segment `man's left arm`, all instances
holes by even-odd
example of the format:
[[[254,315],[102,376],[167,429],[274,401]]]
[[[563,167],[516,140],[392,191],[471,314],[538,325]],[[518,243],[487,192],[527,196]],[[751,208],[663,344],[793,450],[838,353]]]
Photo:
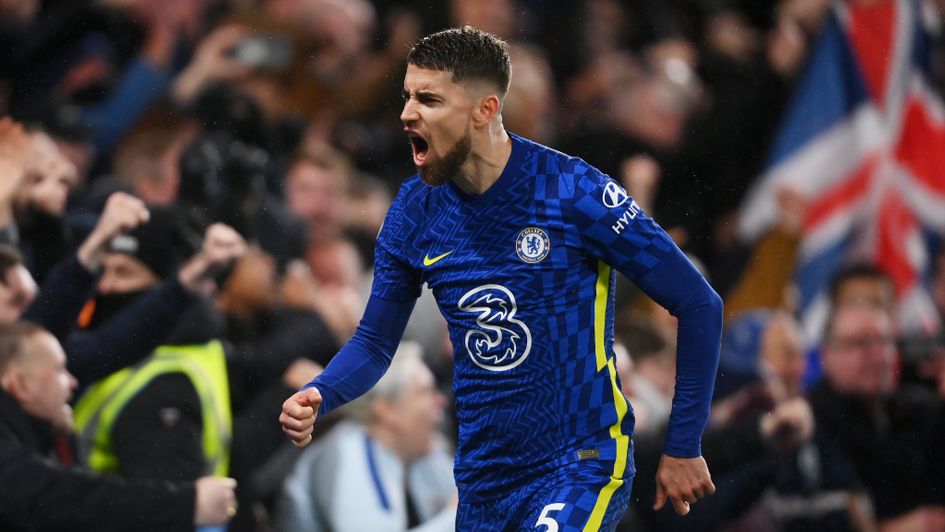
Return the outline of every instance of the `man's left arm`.
[[[688,513],[688,504],[714,491],[705,462],[701,456],[701,437],[707,422],[718,362],[722,325],[722,300],[669,237],[614,180],[594,170],[575,181],[573,216],[587,250],[622,273],[678,319],[676,387],[663,454],[657,474],[657,509],[661,508],[667,497],[672,501],[678,513]]]

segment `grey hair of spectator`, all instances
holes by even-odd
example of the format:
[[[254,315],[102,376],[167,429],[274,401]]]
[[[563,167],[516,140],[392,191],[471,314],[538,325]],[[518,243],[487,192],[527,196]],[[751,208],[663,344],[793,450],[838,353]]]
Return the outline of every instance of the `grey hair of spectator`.
[[[360,423],[369,423],[373,418],[373,406],[374,402],[381,399],[395,402],[405,390],[418,366],[424,364],[422,358],[423,350],[419,343],[411,341],[402,341],[399,345],[389,368],[382,378],[367,392],[341,409],[348,418]]]

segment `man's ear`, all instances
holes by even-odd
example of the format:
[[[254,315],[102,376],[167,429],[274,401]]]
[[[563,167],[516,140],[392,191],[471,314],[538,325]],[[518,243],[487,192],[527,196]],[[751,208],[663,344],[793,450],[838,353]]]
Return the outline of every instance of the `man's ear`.
[[[379,398],[372,402],[371,407],[372,418],[377,421],[382,422],[391,422],[396,415],[396,411],[392,402],[386,398]]]
[[[24,371],[13,361],[0,379],[0,387],[13,397],[19,402],[27,395],[28,385],[27,381],[28,377]]]
[[[481,97],[473,114],[473,119],[475,127],[480,128],[485,127],[500,114],[501,108],[501,102],[496,94],[492,93],[488,93]]]

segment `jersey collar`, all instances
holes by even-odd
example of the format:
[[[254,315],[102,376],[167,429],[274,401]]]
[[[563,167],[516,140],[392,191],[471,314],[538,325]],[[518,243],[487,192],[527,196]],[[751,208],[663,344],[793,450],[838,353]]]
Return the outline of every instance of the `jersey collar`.
[[[481,195],[468,194],[458,187],[452,180],[448,180],[447,184],[456,199],[474,208],[483,208],[491,204],[500,194],[511,186],[520,171],[525,159],[526,151],[524,140],[516,135],[508,133],[512,143],[512,150],[506,165],[498,179]]]

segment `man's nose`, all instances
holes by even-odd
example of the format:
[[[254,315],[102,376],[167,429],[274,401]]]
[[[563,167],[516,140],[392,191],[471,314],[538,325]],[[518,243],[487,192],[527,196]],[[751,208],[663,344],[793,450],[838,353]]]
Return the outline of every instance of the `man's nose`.
[[[111,291],[111,282],[106,276],[102,276],[99,280],[96,287],[96,291],[101,294],[109,294]]]
[[[418,119],[418,115],[415,102],[411,99],[406,100],[403,109],[400,115],[400,119],[405,125]]]

